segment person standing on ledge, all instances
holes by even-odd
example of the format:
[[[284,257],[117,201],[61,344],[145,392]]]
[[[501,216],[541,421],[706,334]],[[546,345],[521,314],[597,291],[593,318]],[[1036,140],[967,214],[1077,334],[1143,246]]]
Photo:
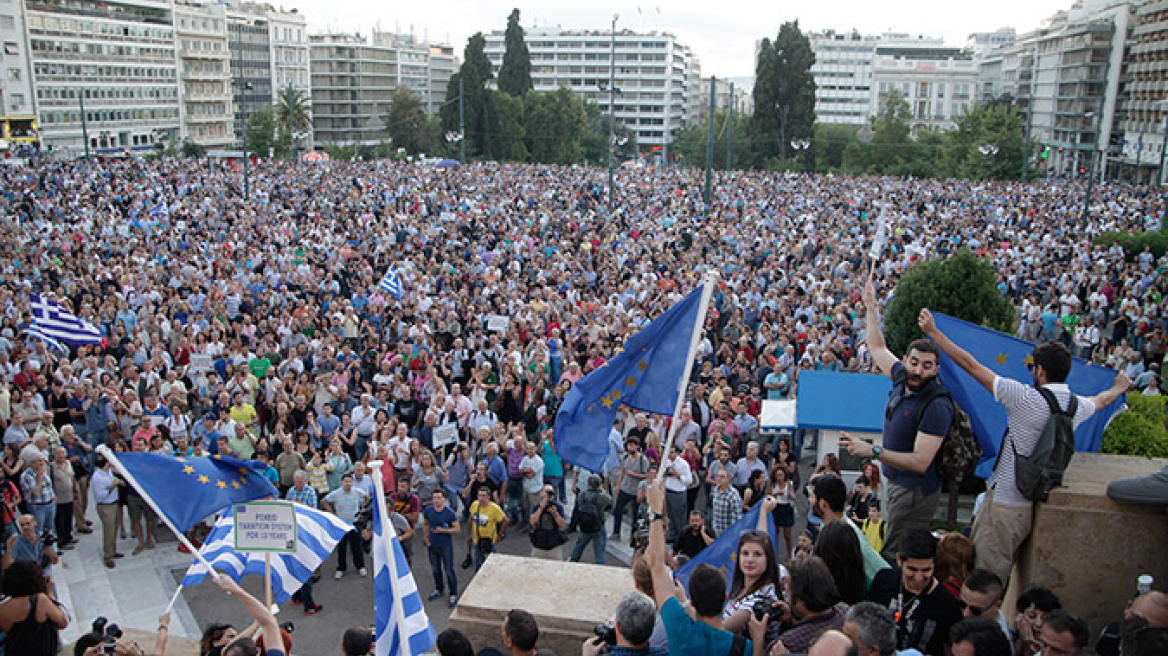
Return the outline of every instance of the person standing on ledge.
[[[922,308],[918,320],[919,326],[953,361],[993,394],[995,400],[1007,408],[1007,431],[1000,448],[1000,455],[988,484],[988,492],[971,528],[976,554],[976,567],[991,571],[1003,581],[1008,580],[1018,550],[1032,529],[1033,505],[1018,489],[1015,470],[1016,456],[1029,456],[1034,450],[1052,413],[1042,391],[1052,393],[1060,408],[1067,408],[1073,394],[1066,383],[1071,370],[1072,356],[1062,342],[1048,341],[1035,346],[1029,366],[1033,380],[1031,385],[998,375],[949,339],[937,326],[930,311]],[[1075,396],[1077,407],[1073,416],[1073,425],[1077,427],[1100,409],[1110,405],[1131,386],[1131,379],[1121,371],[1116,376],[1110,388],[1093,397]]]
[[[883,475],[888,481],[886,508],[884,514],[887,526],[883,555],[890,563],[895,561],[901,536],[910,528],[928,529],[940,501],[940,483],[935,464],[936,455],[953,420],[954,408],[948,395],[936,396],[932,387],[941,385],[937,379],[940,352],[937,345],[926,339],[912,341],[901,361],[888,348],[882,331],[874,286],[870,280],[862,293],[866,311],[866,340],[874,365],[892,380],[893,388],[885,414],[881,447],[841,433],[840,443],[854,456],[873,457],[883,464]],[[928,404],[922,412],[918,406],[922,403]]]

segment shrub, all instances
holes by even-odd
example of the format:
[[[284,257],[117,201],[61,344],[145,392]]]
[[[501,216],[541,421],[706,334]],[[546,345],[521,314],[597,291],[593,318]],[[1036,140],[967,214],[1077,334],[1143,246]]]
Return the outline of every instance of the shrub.
[[[1127,396],[1128,410],[1115,417],[1110,423],[1104,433],[1100,451],[1109,454],[1164,458],[1168,457],[1168,428],[1165,424],[1165,406],[1166,398],[1162,396],[1145,396],[1133,393]]]
[[[1147,246],[1151,246],[1151,252],[1159,259],[1168,249],[1168,234],[1160,231],[1131,232],[1126,231],[1109,231],[1098,234],[1092,241],[1097,246],[1109,247],[1117,243],[1124,248],[1127,260],[1134,261],[1135,257]]]

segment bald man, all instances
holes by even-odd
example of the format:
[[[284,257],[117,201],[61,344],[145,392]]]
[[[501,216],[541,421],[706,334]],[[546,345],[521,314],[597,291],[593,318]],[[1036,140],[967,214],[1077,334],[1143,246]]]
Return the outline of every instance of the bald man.
[[[852,648],[853,644],[850,638],[845,634],[836,630],[829,630],[822,633],[812,644],[808,652],[808,656],[847,656]]]

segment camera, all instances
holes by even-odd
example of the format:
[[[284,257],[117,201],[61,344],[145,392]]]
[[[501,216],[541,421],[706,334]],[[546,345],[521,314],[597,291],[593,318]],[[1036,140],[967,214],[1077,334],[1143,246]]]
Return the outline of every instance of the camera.
[[[769,601],[763,600],[759,600],[752,606],[752,611],[756,619],[761,621],[772,609],[772,605]]]
[[[42,534],[41,538],[44,546],[50,547],[57,543],[57,539],[50,529],[45,529]]]
[[[294,633],[295,627],[292,621],[287,621],[279,624],[279,628],[290,634]]]
[[[357,514],[354,519],[353,524],[354,528],[359,531],[363,531],[367,528],[372,528],[372,516],[373,510],[372,505],[368,505],[368,507],[363,507]]]
[[[609,646],[615,646],[617,642],[617,638],[615,628],[606,624],[597,624],[593,630],[596,636],[601,639],[603,643]]]

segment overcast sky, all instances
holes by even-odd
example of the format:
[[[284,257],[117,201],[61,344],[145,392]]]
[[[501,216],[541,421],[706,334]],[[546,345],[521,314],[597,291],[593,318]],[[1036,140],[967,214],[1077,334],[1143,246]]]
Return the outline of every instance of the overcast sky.
[[[539,0],[523,3],[495,0],[416,0],[403,2],[379,0],[286,0],[284,8],[297,8],[306,15],[310,34],[329,30],[367,33],[376,26],[385,31],[411,32],[435,42],[453,44],[460,55],[470,34],[504,28],[511,8],[520,8],[524,28],[561,26],[576,29],[609,29],[614,13],[619,14],[618,29],[669,31],[694,50],[701,62],[703,76],[752,77],[754,40],[776,35],[782,22],[797,19],[804,31],[856,29],[867,35],[890,31],[943,37],[949,45],[962,46],[970,32],[989,31],[1008,26],[1022,33],[1035,28],[1056,11],[1069,8],[1074,0],[986,0],[948,3],[933,0],[723,0],[717,2],[690,0],[608,2],[604,0]]]

